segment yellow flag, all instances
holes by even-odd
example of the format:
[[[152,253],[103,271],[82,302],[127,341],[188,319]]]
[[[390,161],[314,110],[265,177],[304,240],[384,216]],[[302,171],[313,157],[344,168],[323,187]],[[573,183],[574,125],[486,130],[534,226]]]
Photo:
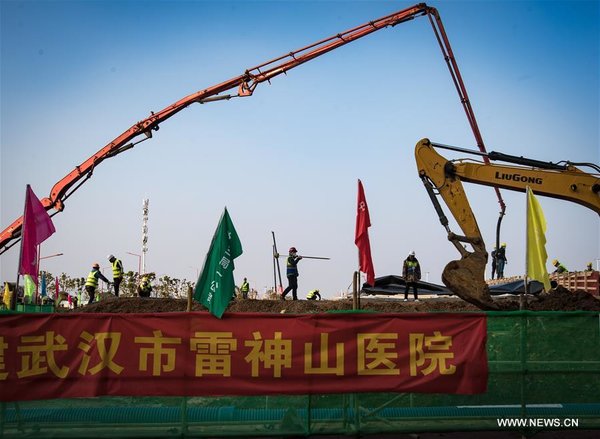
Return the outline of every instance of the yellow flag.
[[[529,278],[543,283],[546,291],[550,290],[550,283],[546,266],[547,259],[545,231],[546,233],[546,221],[540,205],[537,199],[530,188],[527,186],[527,236],[526,273]]]
[[[10,310],[11,292],[9,288],[8,282],[5,282],[5,286],[3,296],[3,302],[8,310],[9,308]]]

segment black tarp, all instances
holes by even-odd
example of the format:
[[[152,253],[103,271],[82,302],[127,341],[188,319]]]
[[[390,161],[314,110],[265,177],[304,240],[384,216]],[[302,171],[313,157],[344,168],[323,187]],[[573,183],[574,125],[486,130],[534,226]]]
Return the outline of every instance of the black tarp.
[[[387,275],[375,279],[375,285],[363,284],[361,292],[367,295],[389,295],[404,294],[406,282],[402,276],[394,275]],[[524,292],[524,280],[520,279],[515,281],[494,285],[490,285],[489,289],[492,296],[498,295],[509,294],[517,295]],[[419,294],[430,295],[452,295],[452,292],[445,286],[427,282],[419,281],[417,284]],[[543,285],[539,282],[535,281],[531,281],[529,285],[530,294],[537,294],[542,291]]]
[[[403,277],[395,275],[387,275],[375,279],[375,285],[371,286],[365,283],[362,288],[362,293],[370,295],[388,295],[403,294],[404,292],[406,283]],[[417,283],[417,287],[420,294],[427,294],[448,295],[452,294],[447,287],[427,282],[419,281]]]

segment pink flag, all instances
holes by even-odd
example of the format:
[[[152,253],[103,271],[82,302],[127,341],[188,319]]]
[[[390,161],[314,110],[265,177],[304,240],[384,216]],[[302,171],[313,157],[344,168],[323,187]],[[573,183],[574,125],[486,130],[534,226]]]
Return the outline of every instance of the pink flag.
[[[371,254],[370,243],[368,233],[368,228],[371,226],[369,212],[362,183],[359,179],[358,182],[358,194],[357,211],[355,235],[355,244],[357,245],[359,252],[359,269],[366,274],[368,284],[373,286],[375,281],[375,274]]]
[[[23,275],[29,274],[37,286],[38,278],[38,262],[37,247],[55,232],[55,228],[50,217],[41,203],[29,185],[27,185],[24,214],[22,230],[21,257],[19,267],[19,274]]]

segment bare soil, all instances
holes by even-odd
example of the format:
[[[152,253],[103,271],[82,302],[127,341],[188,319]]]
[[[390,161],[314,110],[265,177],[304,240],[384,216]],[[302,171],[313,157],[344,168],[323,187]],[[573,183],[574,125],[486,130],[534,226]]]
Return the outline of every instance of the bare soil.
[[[237,299],[230,302],[227,312],[288,313],[299,314],[319,313],[332,311],[353,310],[353,300],[323,300],[319,301],[299,300],[267,300]],[[404,302],[397,296],[388,298],[361,297],[360,309],[384,313],[421,312],[448,312],[479,311],[477,307],[456,297],[440,297]],[[117,298],[113,297],[90,305],[83,306],[74,310],[64,310],[68,312],[114,313],[145,313],[178,312],[187,310],[187,299],[146,298],[130,297]],[[600,300],[584,291],[572,292],[562,287],[537,296],[527,296],[523,309],[535,311],[600,311]],[[494,300],[503,311],[519,310],[519,296],[494,298]],[[193,300],[192,311],[205,311],[206,307]]]

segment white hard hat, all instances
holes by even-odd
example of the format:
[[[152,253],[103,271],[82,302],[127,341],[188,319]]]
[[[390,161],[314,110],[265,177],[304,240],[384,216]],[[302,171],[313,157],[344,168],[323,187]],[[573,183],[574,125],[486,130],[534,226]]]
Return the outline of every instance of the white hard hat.
[[[415,256],[415,251],[411,251],[410,254],[411,256]]]
[[[107,256],[107,259],[110,260],[114,258],[115,258],[114,255],[111,254]]]

